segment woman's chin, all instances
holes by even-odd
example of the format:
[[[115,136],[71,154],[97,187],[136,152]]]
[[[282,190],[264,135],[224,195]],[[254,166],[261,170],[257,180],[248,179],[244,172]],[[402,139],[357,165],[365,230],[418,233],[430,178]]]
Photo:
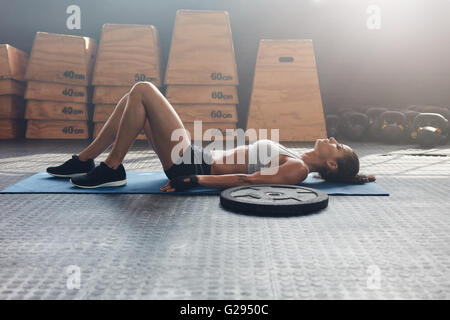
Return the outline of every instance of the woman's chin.
[[[317,150],[318,148],[319,141],[318,138],[315,142],[314,146],[314,150]]]

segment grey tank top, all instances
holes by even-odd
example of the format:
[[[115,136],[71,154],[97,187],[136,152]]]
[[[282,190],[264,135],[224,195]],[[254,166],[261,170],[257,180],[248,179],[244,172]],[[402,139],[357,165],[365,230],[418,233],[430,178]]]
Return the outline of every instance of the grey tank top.
[[[286,155],[294,158],[299,160],[303,162],[307,169],[309,175],[309,168],[305,162],[296,154],[292,152],[285,147],[278,143],[271,140],[258,140],[248,146],[248,159],[247,170],[249,174],[259,171],[264,168],[269,168],[272,160],[280,155]]]

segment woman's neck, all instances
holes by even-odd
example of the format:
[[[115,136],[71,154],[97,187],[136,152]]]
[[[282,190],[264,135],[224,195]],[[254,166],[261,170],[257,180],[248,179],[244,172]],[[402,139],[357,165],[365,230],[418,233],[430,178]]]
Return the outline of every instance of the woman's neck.
[[[323,165],[322,161],[319,159],[317,157],[313,149],[311,151],[301,154],[300,157],[304,162],[308,165],[310,172],[317,172]]]

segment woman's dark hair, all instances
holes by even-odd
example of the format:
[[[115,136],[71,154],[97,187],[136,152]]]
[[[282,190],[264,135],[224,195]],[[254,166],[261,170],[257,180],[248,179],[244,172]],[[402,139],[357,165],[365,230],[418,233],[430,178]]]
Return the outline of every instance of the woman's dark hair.
[[[375,181],[375,175],[358,174],[360,165],[358,155],[353,151],[351,151],[342,156],[335,159],[337,163],[337,169],[333,171],[325,167],[318,170],[320,177],[328,181],[333,182],[343,183],[350,184],[363,184],[368,182]]]

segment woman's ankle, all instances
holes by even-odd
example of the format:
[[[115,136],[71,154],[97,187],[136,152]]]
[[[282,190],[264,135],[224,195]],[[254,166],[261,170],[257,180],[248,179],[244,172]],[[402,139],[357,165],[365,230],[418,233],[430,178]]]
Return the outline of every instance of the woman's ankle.
[[[107,158],[104,162],[108,167],[112,169],[117,170],[118,166],[119,167],[121,163]]]
[[[79,160],[82,162],[85,162],[89,160],[90,158],[86,156],[81,153],[77,155]]]

